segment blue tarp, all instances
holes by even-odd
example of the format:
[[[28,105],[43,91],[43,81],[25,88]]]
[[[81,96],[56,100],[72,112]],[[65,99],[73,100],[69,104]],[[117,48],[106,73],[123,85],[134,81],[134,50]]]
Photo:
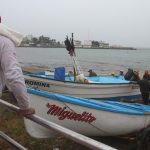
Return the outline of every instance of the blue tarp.
[[[37,95],[48,98],[56,100],[73,104],[81,106],[95,109],[100,110],[112,112],[117,113],[121,113],[131,115],[143,115],[147,112],[150,112],[150,106],[134,103],[135,104],[131,103],[129,104],[120,102],[110,101],[98,101],[90,99],[76,97],[63,95],[54,93],[52,93],[45,91],[36,89],[28,88],[28,93],[29,93]]]

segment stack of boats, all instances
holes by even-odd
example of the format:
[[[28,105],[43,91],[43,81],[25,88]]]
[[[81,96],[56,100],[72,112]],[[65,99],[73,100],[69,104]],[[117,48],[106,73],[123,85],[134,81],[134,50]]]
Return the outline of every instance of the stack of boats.
[[[25,75],[25,80],[28,90],[29,97],[31,101],[31,105],[36,109],[36,114],[45,119],[53,122],[75,131],[85,135],[92,136],[110,136],[123,135],[139,131],[144,128],[148,127],[150,124],[150,106],[148,106],[136,103],[128,103],[118,102],[124,99],[136,99],[140,97],[140,93],[139,86],[136,84],[126,80],[120,75],[116,76],[107,76],[85,77],[92,82],[87,83],[83,83],[75,82],[73,76],[66,75],[63,79],[56,79],[54,74],[49,74],[44,71],[39,73],[29,73]],[[41,126],[27,119],[25,119],[26,128],[30,135],[38,138],[53,137],[57,135],[56,133]]]

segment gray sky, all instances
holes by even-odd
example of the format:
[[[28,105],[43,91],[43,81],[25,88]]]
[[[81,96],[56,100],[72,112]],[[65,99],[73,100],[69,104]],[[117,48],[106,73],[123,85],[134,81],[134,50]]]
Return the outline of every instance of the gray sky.
[[[71,36],[72,31],[74,34],[74,38],[83,42],[85,40],[102,40],[110,43],[111,44],[116,44],[125,46],[144,47],[150,47],[150,0],[0,0],[0,14],[2,17],[2,22],[12,28],[26,35],[31,34],[37,37],[41,35],[48,36],[51,38],[54,38],[58,41],[63,41],[67,35]]]

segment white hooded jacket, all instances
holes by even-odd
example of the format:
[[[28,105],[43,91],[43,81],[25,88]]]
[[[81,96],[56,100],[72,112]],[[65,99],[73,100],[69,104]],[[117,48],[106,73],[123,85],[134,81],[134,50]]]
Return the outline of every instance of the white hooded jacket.
[[[26,86],[24,80],[23,74],[20,66],[17,60],[16,55],[15,47],[14,45],[18,46],[20,41],[23,39],[19,38],[24,36],[15,36],[15,35],[11,29],[9,33],[9,29],[6,27],[5,29],[5,26],[1,26],[1,23],[0,26],[0,96],[2,93],[2,91],[5,85],[12,91],[15,97],[16,98],[21,109],[25,109],[29,107],[29,101],[27,95]],[[12,35],[14,36],[11,36]]]

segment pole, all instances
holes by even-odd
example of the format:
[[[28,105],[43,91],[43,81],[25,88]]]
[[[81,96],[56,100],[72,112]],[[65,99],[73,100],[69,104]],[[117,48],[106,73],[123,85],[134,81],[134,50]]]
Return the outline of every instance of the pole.
[[[14,140],[1,131],[0,132],[0,137],[2,138],[12,145],[16,148],[20,150],[28,150]]]
[[[46,120],[36,115],[29,115],[31,116],[27,116],[25,117],[45,127],[49,129],[54,130],[62,134],[70,139],[72,139],[72,140],[85,146],[94,150],[116,150],[116,149],[106,145],[102,143],[92,139],[83,135],[66,128],[52,122]],[[1,105],[12,110],[13,111],[18,112],[19,108],[18,107],[11,104],[1,99],[0,100],[0,105]]]

